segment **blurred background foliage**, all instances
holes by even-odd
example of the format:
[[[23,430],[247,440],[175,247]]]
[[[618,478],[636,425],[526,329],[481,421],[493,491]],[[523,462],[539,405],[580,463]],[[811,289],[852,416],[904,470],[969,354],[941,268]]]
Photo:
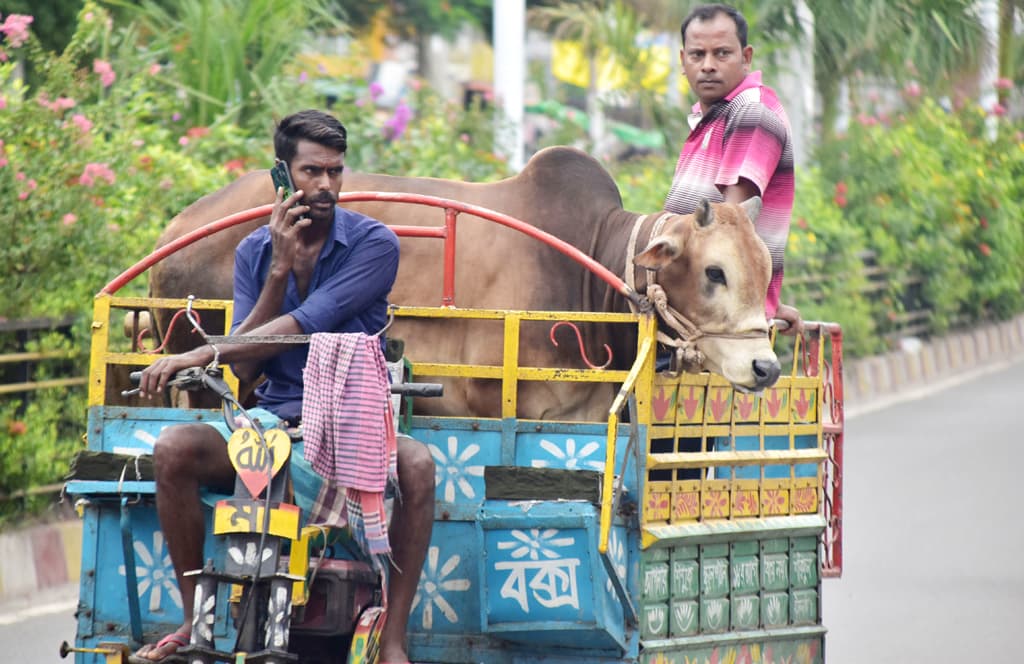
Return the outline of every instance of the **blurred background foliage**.
[[[42,335],[20,350],[67,350],[85,371],[93,293],[148,252],[165,223],[193,200],[270,161],[273,122],[299,107],[329,106],[349,127],[352,169],[493,182],[514,172],[495,151],[493,107],[450,101],[416,78],[396,105],[379,104],[380,90],[365,76],[335,77],[328,98],[316,84],[323,73],[300,62],[303,45],[321,34],[345,36],[372,24],[374,3],[215,0],[75,2],[6,0],[0,11],[0,193],[0,231],[9,241],[0,244],[0,320],[77,315],[79,322],[66,334]],[[1024,223],[1024,134],[1003,106],[986,108],[952,93],[971,66],[977,32],[961,1],[880,2],[810,3],[819,30],[813,44],[817,79],[885,80],[901,102],[897,107],[854,89],[849,93],[850,123],[840,127],[822,110],[821,138],[807,163],[800,165],[783,296],[809,319],[839,321],[844,329],[848,357],[884,351],[897,341],[909,313],[924,311],[921,336],[1015,315],[1024,310]],[[84,389],[56,388],[34,392],[30,398],[0,397],[0,498],[60,480],[84,430]],[[687,101],[637,84],[641,76],[628,76],[625,90],[601,105],[627,101],[637,107],[636,126],[662,136],[649,147],[616,156],[597,151],[618,183],[627,209],[645,213],[661,209],[685,132]],[[597,14],[548,2],[529,4],[578,36],[595,16],[619,16],[602,34],[627,68],[637,61],[631,39],[638,27],[677,26],[686,8],[675,2],[597,3]],[[489,2],[432,0],[425,3],[385,3],[400,30],[443,33],[467,18],[488,28]],[[794,2],[740,2],[762,53],[783,52],[787,41],[804,35]],[[544,84],[543,93],[569,110],[551,119],[540,145],[571,143],[594,151],[586,115],[568,106],[586,96],[586,88]],[[873,36],[877,57],[831,33],[832,29]],[[0,521],[32,502],[0,500]],[[1007,104],[1017,89],[1012,78],[999,87]],[[17,340],[0,337],[0,353],[13,351]],[[34,15],[30,25],[10,21],[11,14]],[[45,379],[55,370],[40,364],[33,379]],[[144,293],[143,279],[127,292]]]

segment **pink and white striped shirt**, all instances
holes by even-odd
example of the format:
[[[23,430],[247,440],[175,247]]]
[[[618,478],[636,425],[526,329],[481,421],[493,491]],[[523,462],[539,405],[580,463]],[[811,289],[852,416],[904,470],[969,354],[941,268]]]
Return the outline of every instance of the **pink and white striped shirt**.
[[[733,91],[702,114],[699,103],[694,105],[690,119],[691,131],[681,151],[671,187],[665,201],[665,210],[679,214],[692,214],[701,201],[723,202],[723,188],[737,183],[741,177],[751,181],[759,190],[764,204],[755,225],[758,233],[769,249],[772,262],[772,276],[766,299],[767,317],[773,318],[778,307],[784,269],[784,259],[794,198],[794,165],[792,141],[788,118],[774,91],[762,83],[760,70],[748,74]]]

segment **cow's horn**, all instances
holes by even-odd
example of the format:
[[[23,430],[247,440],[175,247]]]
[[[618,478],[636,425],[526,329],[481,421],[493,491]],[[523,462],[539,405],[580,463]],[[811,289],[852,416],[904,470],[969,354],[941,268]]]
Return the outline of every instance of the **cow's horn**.
[[[751,221],[751,222],[755,222],[762,209],[762,199],[757,195],[742,202],[740,205]]]
[[[709,226],[714,220],[714,215],[708,199],[703,199],[695,210],[695,219],[699,226],[704,227]]]

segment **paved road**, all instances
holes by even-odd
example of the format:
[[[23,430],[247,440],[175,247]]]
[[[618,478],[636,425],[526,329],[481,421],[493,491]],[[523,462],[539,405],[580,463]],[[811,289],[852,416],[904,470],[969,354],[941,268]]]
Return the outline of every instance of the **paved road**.
[[[1024,609],[1024,514],[1024,363],[1020,362],[925,397],[855,417],[847,422],[844,529],[845,559],[843,579],[823,582],[823,619],[829,629],[826,650],[828,664],[861,664],[868,662],[931,664],[1013,661],[1020,659]]]
[[[1024,361],[929,395],[850,418],[847,426],[845,509],[845,566],[843,579],[823,581],[823,618],[828,627],[827,658],[828,664],[931,664],[1017,661],[1022,648],[1019,642],[1024,621],[1024,514]],[[45,664],[62,662],[56,654],[61,640],[74,640],[74,589],[28,606],[0,607],[0,649],[4,661]]]
[[[76,625],[74,613],[77,602],[77,584],[45,591],[32,601],[17,601],[6,603],[0,607],[0,660],[20,664],[54,664],[73,661],[72,657],[62,660],[58,654],[62,640],[74,644]]]

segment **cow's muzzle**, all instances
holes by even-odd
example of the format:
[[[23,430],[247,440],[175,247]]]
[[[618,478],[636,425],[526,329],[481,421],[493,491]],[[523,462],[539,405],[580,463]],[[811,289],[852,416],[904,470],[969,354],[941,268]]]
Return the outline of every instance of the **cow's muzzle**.
[[[776,359],[756,359],[752,361],[752,371],[755,381],[754,390],[759,391],[772,386],[776,383],[781,374],[781,363]]]

